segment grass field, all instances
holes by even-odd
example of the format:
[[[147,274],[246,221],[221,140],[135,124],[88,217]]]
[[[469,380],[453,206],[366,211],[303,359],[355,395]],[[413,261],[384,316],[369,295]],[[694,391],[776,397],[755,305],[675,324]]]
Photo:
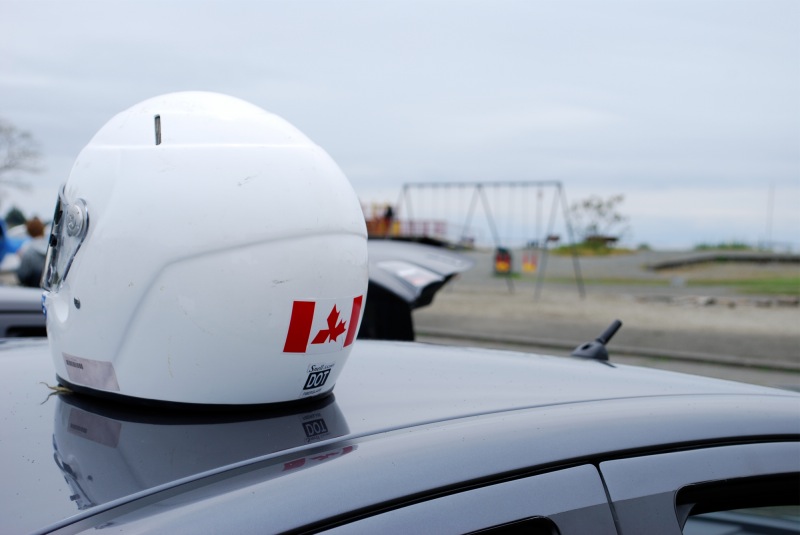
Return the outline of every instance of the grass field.
[[[717,280],[699,279],[687,281],[689,286],[711,286],[715,285],[734,286],[739,292],[750,294],[777,295],[800,296],[800,277],[773,277],[771,278],[758,278],[734,280]]]
[[[687,278],[684,283],[690,287],[711,287],[718,286],[733,287],[739,292],[745,294],[777,296],[782,295],[794,297],[800,297],[800,276],[755,276],[746,278]],[[611,286],[617,285],[628,286],[666,287],[673,284],[672,278],[616,278],[612,277],[594,278],[583,278],[584,285]],[[545,277],[545,282],[567,284],[573,284],[576,280],[572,277]],[[515,273],[510,276],[516,280],[534,280],[536,276],[522,275]],[[497,277],[504,277],[508,275],[497,275]]]

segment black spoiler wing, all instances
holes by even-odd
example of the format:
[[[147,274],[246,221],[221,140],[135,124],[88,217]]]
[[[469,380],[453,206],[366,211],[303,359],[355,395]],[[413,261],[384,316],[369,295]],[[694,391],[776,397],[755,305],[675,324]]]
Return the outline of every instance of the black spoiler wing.
[[[359,333],[359,338],[398,340],[414,340],[414,335],[411,311],[430,304],[436,292],[457,274],[471,268],[475,263],[466,257],[442,248],[415,243],[389,240],[369,240],[369,285],[364,316]]]

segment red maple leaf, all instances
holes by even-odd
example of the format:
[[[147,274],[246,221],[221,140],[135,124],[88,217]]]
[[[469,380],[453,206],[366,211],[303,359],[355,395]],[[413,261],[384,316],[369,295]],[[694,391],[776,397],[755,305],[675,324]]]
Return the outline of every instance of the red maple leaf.
[[[343,334],[345,331],[345,322],[339,319],[339,312],[334,304],[334,306],[327,319],[328,329],[324,329],[320,330],[313,340],[311,344],[319,344],[324,343],[327,341],[336,341],[339,335]]]

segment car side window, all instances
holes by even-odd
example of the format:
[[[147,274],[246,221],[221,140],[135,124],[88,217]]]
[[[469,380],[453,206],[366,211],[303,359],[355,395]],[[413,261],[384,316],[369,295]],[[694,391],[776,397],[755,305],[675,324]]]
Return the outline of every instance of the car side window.
[[[709,447],[612,460],[601,463],[600,468],[622,533],[647,533],[651,535],[680,535],[686,524],[691,533],[732,533],[743,535],[751,531],[730,531],[702,530],[700,515],[717,513],[717,519],[725,512],[749,508],[798,503],[798,474],[800,470],[800,442],[775,442],[771,443],[733,445]],[[773,533],[769,531],[755,531],[751,533]],[[779,530],[774,533],[787,533]]]
[[[710,533],[734,533],[744,535],[756,534],[773,535],[793,534],[800,533],[800,473],[761,477],[733,479],[721,482],[705,483],[686,486],[679,490],[676,499],[676,509],[685,535],[702,535]]]

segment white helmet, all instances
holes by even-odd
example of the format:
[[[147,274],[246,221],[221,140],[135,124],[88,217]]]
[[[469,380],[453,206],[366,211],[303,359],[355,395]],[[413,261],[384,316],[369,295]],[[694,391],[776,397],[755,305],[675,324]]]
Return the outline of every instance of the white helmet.
[[[359,327],[368,281],[366,228],[360,204],[349,182],[329,156],[288,122],[244,101],[215,93],[189,92],[164,95],[143,102],[113,117],[83,149],[59,195],[43,281],[48,337],[59,380],[79,390],[167,402],[229,405],[274,403],[321,396],[330,392],[346,360]]]

